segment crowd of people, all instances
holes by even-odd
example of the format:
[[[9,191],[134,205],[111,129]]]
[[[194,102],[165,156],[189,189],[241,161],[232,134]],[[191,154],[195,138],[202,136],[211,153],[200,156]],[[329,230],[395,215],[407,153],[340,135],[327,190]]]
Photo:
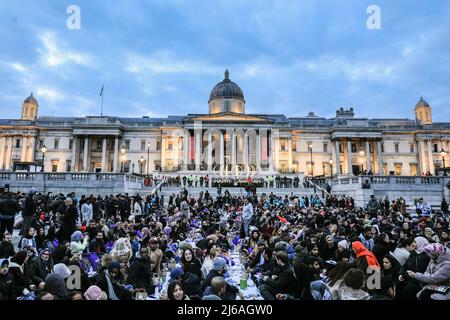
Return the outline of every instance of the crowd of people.
[[[133,299],[206,300],[232,300],[245,298],[241,289],[229,281],[229,267],[236,263],[234,253],[238,252],[243,274],[252,279],[264,300],[409,300],[450,299],[450,238],[448,205],[434,211],[416,205],[417,210],[407,211],[403,198],[393,201],[372,197],[366,208],[357,208],[350,197],[330,195],[323,199],[316,195],[301,197],[292,194],[281,197],[271,194],[260,194],[254,189],[244,195],[233,196],[226,190],[214,197],[206,191],[194,197],[182,187],[179,192],[165,199],[156,192],[145,197],[122,194],[102,197],[55,194],[40,194],[33,190],[28,193],[3,193],[0,198],[0,299],[43,300],[129,300]],[[18,241],[13,241],[14,229],[20,229]]]

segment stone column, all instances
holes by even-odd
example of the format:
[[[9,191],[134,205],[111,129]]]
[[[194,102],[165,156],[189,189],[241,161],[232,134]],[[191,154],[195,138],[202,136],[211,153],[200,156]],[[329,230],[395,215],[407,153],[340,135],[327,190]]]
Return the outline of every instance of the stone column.
[[[268,151],[269,171],[273,171],[273,157],[272,159],[273,153],[273,139],[271,130],[267,130]]]
[[[340,165],[340,147],[339,140],[336,140],[335,143],[336,156],[335,161],[336,170],[336,174],[339,175],[341,174]]]
[[[292,168],[292,141],[290,136],[288,139],[288,172],[291,172]]]
[[[107,143],[107,139],[105,138],[103,138],[102,149],[102,154],[101,167],[102,165],[101,171],[103,172],[107,172],[107,163],[106,159]]]
[[[30,136],[30,140],[29,147],[27,153],[26,161],[31,162],[35,161],[34,160],[34,156],[35,144],[36,139],[33,135],[31,138]]]
[[[188,130],[185,130],[184,134],[184,138],[183,143],[184,144],[183,149],[183,170],[188,170],[188,164],[189,146],[189,141],[190,135]]]
[[[348,174],[351,175],[353,174],[352,165],[352,144],[350,138],[347,142],[348,150],[347,149],[348,157]]]
[[[4,167],[3,166],[5,153],[6,151],[6,136],[5,138],[4,136],[0,138],[0,170],[3,170]]]
[[[113,170],[115,173],[119,172],[118,164],[119,148],[119,138],[117,137],[115,137],[114,150],[113,168]]]
[[[11,161],[12,157],[12,156],[13,136],[9,136],[11,137],[8,137],[8,143],[7,141],[8,147],[5,157],[5,170],[9,170],[12,169]]]
[[[27,136],[23,136],[21,146],[21,162],[25,162],[26,160],[27,146],[28,142],[28,138]]]
[[[221,129],[219,132],[220,136],[220,156],[219,160],[220,170],[222,173],[224,169],[224,162],[225,164],[224,158],[225,160],[224,147],[224,134]]]
[[[211,130],[208,130],[208,134],[207,136],[208,142],[207,153],[208,151],[207,158],[207,170],[210,171],[212,170],[212,137]]]
[[[200,158],[201,152],[200,154],[201,142],[201,133],[198,129],[195,133],[195,169],[196,171],[200,171]]]
[[[433,175],[435,174],[435,170],[433,160],[432,146],[432,142],[431,138],[428,142],[427,140],[428,158],[428,168],[431,174]]]
[[[76,165],[76,161],[77,157],[76,156],[77,140],[76,136],[73,136],[72,146],[72,150],[71,167],[71,171],[76,171],[77,167]]]
[[[83,171],[88,172],[89,168],[88,167],[88,155],[89,147],[88,149],[89,142],[89,138],[87,137],[85,137],[84,144],[83,165]]]
[[[233,129],[231,136],[232,141],[231,142],[232,147],[231,160],[232,168],[236,163],[236,133]]]
[[[382,143],[380,139],[377,143],[377,147],[378,151],[377,150],[378,156],[378,174],[381,175],[383,174],[383,169],[382,152]]]
[[[370,148],[370,144],[369,140],[366,140],[366,151],[367,167],[367,171],[371,171],[371,157]]]
[[[255,146],[256,164],[257,170],[260,170],[261,164],[261,138],[259,129],[256,133],[255,140]]]
[[[419,149],[418,147],[419,159],[419,165],[420,175],[427,172],[427,168],[425,156],[425,149],[424,142],[423,140],[419,140],[419,145],[418,143]]]
[[[167,137],[164,137],[162,134],[161,136],[161,170],[162,172],[166,171],[166,143]]]
[[[248,172],[249,156],[249,144],[248,140],[249,140],[248,132],[247,129],[244,133],[243,149],[243,153],[244,171]]]

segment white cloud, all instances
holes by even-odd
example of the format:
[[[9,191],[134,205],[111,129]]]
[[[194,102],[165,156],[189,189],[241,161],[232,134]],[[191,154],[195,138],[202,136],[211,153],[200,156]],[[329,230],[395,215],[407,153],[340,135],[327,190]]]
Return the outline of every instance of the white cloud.
[[[20,72],[25,72],[27,70],[25,66],[23,64],[19,63],[12,63],[11,62],[10,67],[13,69]]]
[[[47,87],[38,87],[35,95],[38,99],[42,98],[46,100],[51,103],[52,103],[63,100],[65,97],[63,93],[55,89],[54,89]]]
[[[62,43],[57,40],[56,36],[53,32],[47,31],[41,34],[39,38],[44,48],[38,48],[37,51],[41,56],[42,61],[47,65],[53,67],[72,62],[73,63],[81,65],[89,65],[92,59],[86,54],[81,53],[74,51],[66,50],[62,47]]]
[[[187,73],[192,74],[217,74],[223,67],[212,65],[204,61],[185,59],[181,58],[172,52],[167,50],[159,50],[149,55],[131,54],[128,57],[127,62],[123,70],[130,73],[137,73],[150,72],[156,74]]]

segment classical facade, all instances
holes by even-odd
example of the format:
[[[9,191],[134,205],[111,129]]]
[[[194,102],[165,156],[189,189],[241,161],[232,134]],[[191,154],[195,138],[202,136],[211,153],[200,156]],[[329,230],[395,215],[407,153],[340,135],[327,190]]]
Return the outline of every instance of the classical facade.
[[[334,118],[329,119],[317,116],[312,112],[304,117],[288,117],[278,114],[246,114],[244,94],[240,87],[231,81],[227,70],[224,79],[213,88],[208,102],[209,114],[188,114],[184,116],[169,116],[165,118],[124,118],[111,116],[61,117],[38,117],[39,103],[32,94],[23,102],[21,119],[0,119],[0,171],[12,171],[17,164],[38,163],[44,161],[45,172],[130,172],[146,174],[162,173],[183,174],[195,173],[199,174],[257,172],[261,174],[297,174],[302,172],[306,175],[355,175],[362,171],[370,171],[377,175],[419,175],[425,172],[433,173],[445,163],[450,166],[450,123],[432,122],[431,106],[421,98],[415,107],[415,119],[369,119],[356,117],[353,108],[337,110]]]

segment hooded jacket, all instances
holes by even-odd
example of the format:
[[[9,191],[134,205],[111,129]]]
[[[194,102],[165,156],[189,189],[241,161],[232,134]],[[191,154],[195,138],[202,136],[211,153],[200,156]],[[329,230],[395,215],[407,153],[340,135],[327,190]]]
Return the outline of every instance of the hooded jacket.
[[[9,272],[5,274],[0,274],[0,300],[15,300],[16,296],[14,288],[14,282],[13,277]],[[9,261],[6,259],[0,259],[0,267],[5,261]]]
[[[42,252],[40,255],[36,257],[30,262],[29,269],[29,275],[31,280],[36,286],[40,283],[45,281],[47,275],[53,272],[53,261],[52,257],[49,257],[49,259],[46,264],[41,258],[42,254]]]

